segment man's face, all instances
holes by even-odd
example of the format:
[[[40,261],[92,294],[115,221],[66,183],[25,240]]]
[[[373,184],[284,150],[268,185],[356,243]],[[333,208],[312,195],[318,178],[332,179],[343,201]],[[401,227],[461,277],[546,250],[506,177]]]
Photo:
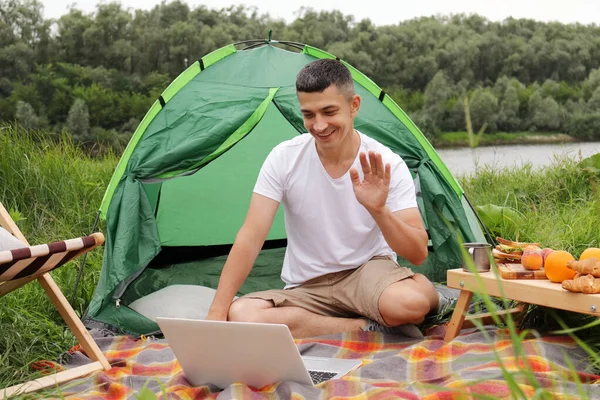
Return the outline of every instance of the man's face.
[[[304,125],[307,130],[315,139],[318,147],[325,149],[334,149],[348,137],[353,131],[353,121],[358,111],[360,104],[360,96],[354,95],[350,100],[345,94],[341,93],[336,85],[331,85],[322,92],[298,92],[298,97],[301,111],[303,115]]]

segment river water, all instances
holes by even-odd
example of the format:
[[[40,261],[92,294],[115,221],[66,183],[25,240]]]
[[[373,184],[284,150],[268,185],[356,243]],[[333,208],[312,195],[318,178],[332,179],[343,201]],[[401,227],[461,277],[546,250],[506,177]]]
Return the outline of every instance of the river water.
[[[600,142],[588,142],[586,143],[546,144],[524,145],[482,146],[474,149],[466,148],[438,149],[437,152],[453,174],[457,176],[469,175],[485,165],[496,168],[517,167],[530,163],[535,168],[551,165],[556,158],[569,157],[577,160],[585,158],[600,152]]]

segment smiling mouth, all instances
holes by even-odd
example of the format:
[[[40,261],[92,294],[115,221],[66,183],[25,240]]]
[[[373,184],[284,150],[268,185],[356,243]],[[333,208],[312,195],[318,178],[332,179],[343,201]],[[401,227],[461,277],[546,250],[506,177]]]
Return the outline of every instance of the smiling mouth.
[[[321,134],[317,133],[316,135],[321,138],[325,138],[330,136],[336,131],[334,130],[330,132],[325,134]]]

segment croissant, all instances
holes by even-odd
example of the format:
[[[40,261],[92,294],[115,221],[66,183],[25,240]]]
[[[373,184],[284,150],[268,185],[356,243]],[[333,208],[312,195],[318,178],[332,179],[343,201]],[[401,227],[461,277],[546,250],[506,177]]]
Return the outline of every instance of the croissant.
[[[562,282],[562,287],[567,290],[573,292],[589,294],[595,294],[600,293],[600,278],[596,278],[590,274],[585,275],[580,275],[575,278],[571,280],[566,280]]]
[[[590,258],[580,261],[572,260],[567,263],[567,266],[573,270],[580,273],[584,275],[591,274],[596,278],[600,278],[600,262],[594,257]]]

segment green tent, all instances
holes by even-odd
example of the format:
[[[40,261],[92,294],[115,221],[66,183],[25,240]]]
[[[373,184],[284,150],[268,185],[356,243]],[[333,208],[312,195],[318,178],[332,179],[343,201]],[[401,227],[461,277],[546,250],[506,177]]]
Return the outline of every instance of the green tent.
[[[280,142],[305,133],[295,91],[295,78],[301,67],[315,59],[336,57],[314,47],[296,43],[262,40],[234,44],[218,49],[195,62],[170,84],[149,110],[132,137],[113,175],[100,208],[100,217],[106,221],[106,241],[100,278],[85,319],[102,323],[118,331],[137,335],[158,332],[158,325],[127,306],[135,300],[173,284],[195,284],[215,288],[225,259],[245,216],[254,184],[263,161],[271,149]],[[400,155],[411,169],[419,194],[419,206],[430,236],[428,260],[417,269],[436,282],[444,282],[446,269],[460,267],[461,257],[457,236],[467,241],[485,241],[482,229],[460,186],[425,137],[401,109],[384,91],[358,70],[347,64],[352,72],[357,92],[362,98],[361,108],[355,122],[358,130],[378,140]],[[284,287],[279,277],[286,243],[281,206],[274,224],[250,276],[241,289],[239,295],[255,290]],[[400,264],[411,265],[399,259]]]

